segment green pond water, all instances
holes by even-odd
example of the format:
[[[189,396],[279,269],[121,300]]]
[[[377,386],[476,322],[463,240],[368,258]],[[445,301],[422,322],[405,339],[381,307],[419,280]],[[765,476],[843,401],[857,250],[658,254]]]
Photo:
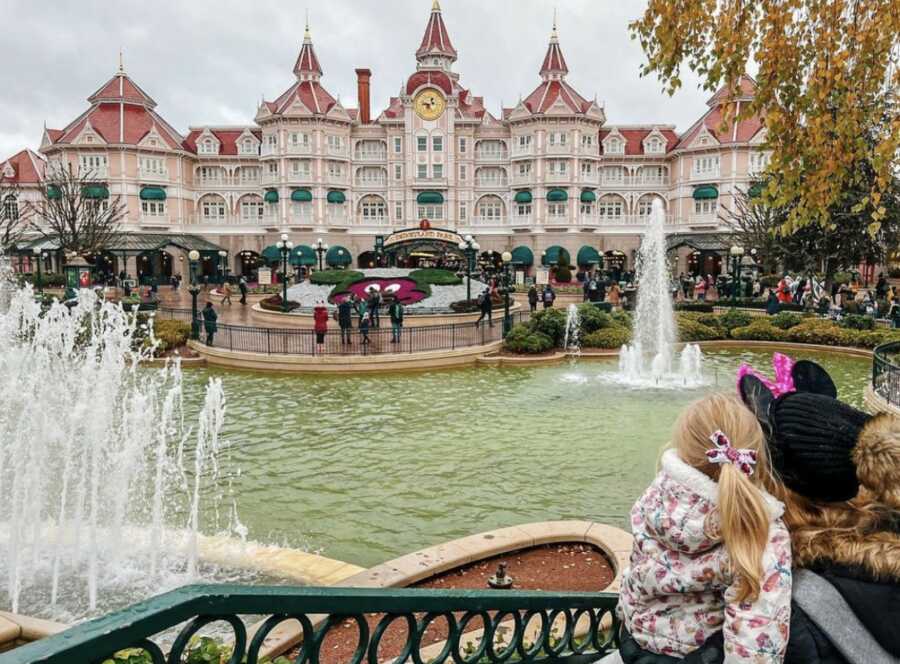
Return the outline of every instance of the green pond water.
[[[615,361],[584,360],[551,367],[470,369],[397,375],[312,377],[209,370],[186,370],[185,383],[190,407],[197,407],[208,376],[222,377],[227,399],[226,435],[232,446],[230,462],[242,470],[233,483],[240,517],[254,540],[321,551],[325,555],[368,566],[426,546],[489,529],[526,522],[557,519],[588,519],[626,527],[629,508],[654,475],[657,458],[679,410],[710,390],[734,391],[736,369],[743,359],[769,373],[772,353],[720,351],[704,353],[704,371],[711,384],[696,390],[629,390],[606,379],[618,369]],[[835,354],[795,354],[817,360],[833,374],[842,398],[860,407],[871,361]]]

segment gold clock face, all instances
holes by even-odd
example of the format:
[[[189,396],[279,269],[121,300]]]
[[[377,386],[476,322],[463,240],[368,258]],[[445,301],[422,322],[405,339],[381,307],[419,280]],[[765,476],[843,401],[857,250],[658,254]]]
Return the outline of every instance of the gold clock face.
[[[446,101],[438,90],[431,88],[425,88],[418,93],[414,100],[414,107],[416,112],[422,119],[431,121],[440,118],[446,107]]]

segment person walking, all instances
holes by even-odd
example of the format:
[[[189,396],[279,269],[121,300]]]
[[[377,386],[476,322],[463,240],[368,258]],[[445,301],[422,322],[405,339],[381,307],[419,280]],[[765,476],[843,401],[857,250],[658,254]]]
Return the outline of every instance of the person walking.
[[[319,300],[314,308],[314,329],[316,340],[316,348],[317,352],[322,352],[325,340],[325,336],[327,332],[328,316],[328,312],[323,300]]]
[[[781,303],[774,289],[769,290],[768,298],[766,304],[766,308],[767,314],[773,316],[779,313],[781,307]]]
[[[490,328],[493,327],[492,320],[492,303],[490,290],[486,288],[479,296],[477,301],[480,308],[480,315],[476,322],[476,328],[478,327],[483,319],[487,317]]]
[[[704,277],[700,276],[697,280],[694,291],[696,295],[697,300],[703,302],[706,298],[707,283]]]
[[[381,302],[381,296],[379,291],[373,289],[370,294],[368,302],[368,308],[371,327],[376,329],[380,327],[380,318],[379,309]]]
[[[538,292],[536,285],[532,283],[528,291],[528,300],[530,309],[530,313],[535,313],[537,309],[537,305],[539,297]]]
[[[248,289],[246,277],[242,275],[239,280],[238,285],[241,296],[240,301],[243,306],[247,304],[246,296],[247,298]]]
[[[346,298],[338,304],[338,322],[341,333],[341,344],[351,344],[352,317],[353,307],[350,298]]]
[[[404,310],[402,303],[395,298],[390,305],[388,311],[391,323],[392,331],[392,339],[391,343],[400,343],[401,339],[401,333],[403,324]]]
[[[208,301],[202,313],[204,327],[206,334],[206,346],[212,346],[215,333],[217,332],[217,316],[212,303]]]
[[[610,304],[613,308],[617,308],[620,304],[621,300],[621,292],[618,283],[613,282],[610,287],[606,295],[606,299]]]
[[[542,295],[543,307],[545,310],[552,307],[556,297],[555,291],[550,284],[545,284]]]
[[[230,285],[227,281],[223,283],[222,289],[223,293],[222,306],[226,303],[230,306],[232,305],[232,301],[231,297],[232,293]]]
[[[364,345],[368,345],[370,342],[369,335],[370,321],[369,317],[365,315],[360,316],[359,328],[362,339],[361,344]],[[362,306],[364,307],[366,303],[362,302]]]
[[[876,299],[880,300],[885,299],[886,294],[888,289],[888,283],[885,277],[883,272],[879,273],[875,289]]]

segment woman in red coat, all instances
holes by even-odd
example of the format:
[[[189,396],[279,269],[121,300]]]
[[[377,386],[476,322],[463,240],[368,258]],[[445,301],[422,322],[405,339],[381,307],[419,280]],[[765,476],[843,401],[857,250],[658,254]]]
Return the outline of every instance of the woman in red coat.
[[[327,331],[328,317],[327,309],[323,301],[319,301],[314,309],[314,329],[316,337],[316,344],[321,347],[324,343],[325,335]]]

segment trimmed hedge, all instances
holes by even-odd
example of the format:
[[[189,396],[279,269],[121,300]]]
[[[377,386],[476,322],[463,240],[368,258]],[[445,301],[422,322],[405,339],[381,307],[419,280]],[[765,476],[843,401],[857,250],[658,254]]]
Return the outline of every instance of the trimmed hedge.
[[[561,346],[564,340],[566,328],[567,316],[563,310],[553,308],[540,311],[534,315],[529,323],[532,330],[542,333],[549,337],[555,346]]]
[[[684,342],[692,342],[717,340],[725,338],[724,334],[720,329],[707,326],[689,318],[680,318],[677,322],[678,326],[678,340]]]
[[[866,331],[875,329],[875,319],[869,316],[857,314],[851,314],[844,316],[841,322],[841,326],[849,329]]]
[[[159,342],[157,350],[158,353],[175,349],[186,345],[191,333],[191,325],[185,321],[154,318],[153,327],[154,331],[154,335]]]
[[[714,313],[714,305],[703,302],[682,302],[674,304],[674,310],[677,311],[693,312]]]
[[[456,274],[448,270],[432,268],[422,269],[412,271],[409,275],[410,278],[418,282],[422,282],[433,285],[446,286],[460,285],[464,281]]]
[[[792,312],[784,311],[775,315],[768,319],[772,325],[782,330],[788,330],[802,323],[805,319],[804,315]],[[768,320],[766,319],[760,318],[759,320]]]
[[[555,345],[548,335],[532,330],[528,323],[518,323],[511,329],[506,338],[504,344],[505,349],[511,352],[523,354],[539,354],[552,350]]]
[[[619,325],[614,325],[596,331],[585,336],[581,340],[582,346],[588,348],[611,349],[616,349],[629,342],[631,338],[631,331]]]
[[[317,285],[337,285],[342,283],[355,281],[363,278],[364,274],[358,271],[329,269],[331,270],[325,270],[313,272],[309,278],[310,282]]]
[[[769,320],[760,318],[753,321],[748,326],[733,328],[730,334],[733,339],[744,340],[768,341],[781,342],[788,341],[788,331],[772,324]]]
[[[607,328],[615,324],[615,322],[610,314],[605,313],[592,304],[583,304],[578,306],[578,311],[580,319],[580,333],[582,337],[601,329]]]
[[[749,325],[754,317],[749,313],[735,309],[730,309],[719,316],[719,320],[723,328],[729,331],[735,328]]]

